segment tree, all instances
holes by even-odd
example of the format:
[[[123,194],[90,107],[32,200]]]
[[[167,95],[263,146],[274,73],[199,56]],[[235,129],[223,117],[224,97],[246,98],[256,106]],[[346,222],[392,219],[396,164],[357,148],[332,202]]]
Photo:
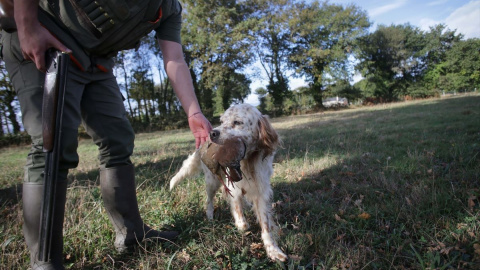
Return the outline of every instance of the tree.
[[[222,112],[229,107],[232,101],[228,91],[224,91],[237,73],[243,69],[252,59],[252,51],[250,47],[253,37],[250,33],[254,26],[253,21],[249,17],[252,12],[251,8],[244,1],[228,0],[215,1],[211,0],[201,1],[185,0],[184,5],[184,26],[182,30],[184,49],[189,59],[191,69],[196,75],[191,77],[197,80],[194,84],[200,89],[196,90],[204,112],[208,116],[212,116],[217,108],[216,114]],[[250,93],[244,93],[244,98]],[[214,101],[218,104],[213,105]]]
[[[16,98],[16,94],[12,86],[4,66],[4,62],[0,60],[0,114],[1,134],[5,133],[4,132],[3,128],[6,127],[6,133],[10,133],[10,126],[12,132],[16,134],[20,132],[20,125],[17,119],[17,114],[18,102]]]
[[[258,108],[260,112],[265,113],[267,112],[266,107],[267,107],[266,100],[267,93],[268,93],[266,89],[262,87],[258,87],[254,92],[258,97],[259,101],[260,104],[256,107]]]
[[[459,42],[462,38],[461,34],[456,34],[454,29],[453,31],[446,28],[445,24],[440,24],[432,27],[431,26],[429,31],[425,33],[425,47],[420,51],[421,61],[423,65],[423,76],[422,85],[418,88],[422,89],[431,90],[426,93],[432,95],[437,90],[441,89],[440,81],[440,77],[444,75],[445,69],[445,64],[447,53],[451,50],[455,43]],[[409,94],[413,96],[417,96],[416,93],[410,93],[413,91],[409,91]]]
[[[126,99],[128,106],[128,110],[130,114],[130,118],[132,119],[133,124],[135,124],[135,116],[131,102],[130,89],[129,82],[130,84],[129,70],[127,68],[128,63],[130,59],[129,58],[129,54],[125,51],[120,51],[114,59],[116,76],[121,77],[119,76],[123,75],[123,83],[119,82],[119,87],[123,89],[126,95]]]
[[[223,105],[226,104],[237,103],[243,103],[244,99],[250,92],[249,86],[251,82],[246,76],[246,75],[233,72],[231,76],[229,76],[229,80],[225,82],[217,88],[216,104],[217,107],[216,110],[217,113],[222,113],[225,109]],[[221,100],[217,100],[218,99],[223,99]]]
[[[461,91],[472,90],[475,88],[480,89],[480,39],[475,38],[455,43],[452,47],[452,49],[447,52],[445,63],[442,67],[444,75],[440,76],[440,81],[448,90]]]
[[[148,42],[143,42],[136,51],[132,52],[132,69],[129,71],[132,72],[130,87],[130,92],[131,96],[136,102],[139,118],[140,116],[139,122],[142,123],[142,127],[144,128],[151,125],[151,120],[156,114],[155,97],[151,63],[152,54]]]
[[[403,25],[379,26],[375,32],[360,38],[359,39],[360,50],[358,55],[360,62],[357,67],[364,78],[374,85],[374,96],[389,101],[393,101],[406,94],[406,90],[409,84],[420,78],[421,73],[419,52],[423,50],[424,46],[422,33],[419,29],[408,24]]]
[[[353,85],[351,85],[349,81],[343,80],[338,80],[333,84],[329,85],[329,89],[328,89],[332,96],[342,97],[347,98],[348,102],[352,102],[361,98],[362,94],[359,88]]]
[[[356,44],[355,40],[359,37],[365,35],[370,25],[366,13],[355,5],[350,5],[345,7],[325,2],[314,1],[310,4],[301,1],[295,5],[290,14],[291,41],[293,46],[290,58],[290,65],[297,70],[298,74],[305,76],[310,83],[310,93],[315,101],[315,107],[319,108],[323,107],[322,103],[325,78],[328,78],[330,70],[336,68],[346,69],[348,66],[348,57],[352,55],[355,49]]]
[[[157,104],[157,108],[160,115],[160,117],[168,118],[170,116],[178,113],[178,107],[179,101],[176,97],[173,88],[170,84],[168,77],[164,68],[163,56],[155,36],[151,34],[144,38],[145,45],[149,48],[151,56],[151,70],[156,69],[156,73],[159,77],[159,83],[155,85],[154,90],[154,96]]]
[[[274,115],[283,113],[283,103],[285,98],[289,96],[289,92],[288,79],[286,75],[288,60],[290,53],[290,45],[289,41],[290,31],[288,23],[288,15],[293,5],[293,0],[262,0],[257,2],[256,12],[254,14],[258,27],[255,33],[257,46],[256,55],[268,78],[268,84],[266,89],[273,102]]]

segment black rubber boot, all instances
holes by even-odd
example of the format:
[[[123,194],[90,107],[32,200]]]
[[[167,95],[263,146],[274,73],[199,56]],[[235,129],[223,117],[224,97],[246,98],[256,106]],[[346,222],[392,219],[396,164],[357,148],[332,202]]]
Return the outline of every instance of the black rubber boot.
[[[105,207],[110,220],[114,227],[116,234],[115,246],[117,250],[122,253],[130,250],[137,244],[146,239],[150,239],[158,241],[173,241],[177,236],[179,232],[171,231],[166,231],[162,232],[154,230],[144,224],[139,212],[135,184],[134,165],[125,165],[123,166],[101,169],[100,172],[100,183],[102,195]]]
[[[31,266],[33,270],[52,270],[65,269],[63,265],[63,229],[66,195],[67,181],[62,181],[57,183],[56,192],[56,199],[54,211],[55,212],[52,226],[51,253],[51,262],[42,262],[38,261],[39,235],[41,210],[44,188],[43,184],[24,182],[22,195],[23,201],[23,215],[24,219],[23,230],[24,236],[30,253],[31,261]]]

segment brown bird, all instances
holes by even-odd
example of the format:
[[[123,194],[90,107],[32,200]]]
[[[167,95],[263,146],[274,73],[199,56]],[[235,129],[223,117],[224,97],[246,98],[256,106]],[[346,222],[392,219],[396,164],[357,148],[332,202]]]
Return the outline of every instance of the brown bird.
[[[219,178],[219,180],[223,185],[227,193],[231,195],[230,191],[222,179],[221,172],[223,171],[227,179],[228,183],[233,185],[233,182],[238,182],[243,178],[240,166],[240,161],[245,157],[246,145],[244,141],[239,137],[234,137],[224,140],[223,144],[217,144],[209,141],[209,142],[204,143],[200,149],[200,157],[202,161],[211,172]]]

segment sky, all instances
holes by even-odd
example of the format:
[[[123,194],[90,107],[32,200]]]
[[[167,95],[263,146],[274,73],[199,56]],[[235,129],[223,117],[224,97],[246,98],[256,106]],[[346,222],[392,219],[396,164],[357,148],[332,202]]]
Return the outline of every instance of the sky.
[[[416,26],[423,30],[429,30],[429,27],[439,24],[445,24],[448,28],[464,35],[464,38],[480,38],[480,0],[359,0],[355,1],[351,0],[330,0],[329,3],[344,5],[354,4],[362,9],[366,11],[372,24],[370,31],[375,31],[378,25],[385,25],[410,23],[411,25]],[[245,102],[254,105],[258,105],[258,98],[253,92],[257,87],[266,87],[266,82],[265,78],[257,78],[253,80],[251,85],[252,93]],[[293,89],[307,84],[301,78],[290,78],[290,88]]]

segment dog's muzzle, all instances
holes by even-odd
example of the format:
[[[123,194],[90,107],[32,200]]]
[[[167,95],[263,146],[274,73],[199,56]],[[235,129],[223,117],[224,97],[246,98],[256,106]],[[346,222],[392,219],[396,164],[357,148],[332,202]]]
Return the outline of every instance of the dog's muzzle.
[[[218,142],[220,135],[220,131],[213,129],[212,131],[211,129],[209,136],[211,141],[218,144],[220,142]]]

